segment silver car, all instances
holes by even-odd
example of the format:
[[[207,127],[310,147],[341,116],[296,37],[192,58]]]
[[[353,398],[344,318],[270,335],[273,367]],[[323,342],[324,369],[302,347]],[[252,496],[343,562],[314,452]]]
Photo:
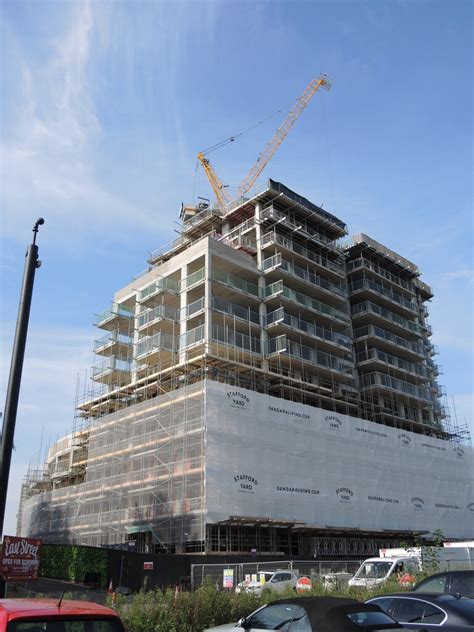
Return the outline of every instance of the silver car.
[[[258,572],[253,580],[251,577],[250,579],[239,583],[236,588],[236,592],[246,592],[258,595],[260,595],[264,589],[269,589],[278,593],[283,592],[289,587],[295,589],[298,580],[298,576],[295,572],[288,570],[279,570],[275,571],[266,571]]]

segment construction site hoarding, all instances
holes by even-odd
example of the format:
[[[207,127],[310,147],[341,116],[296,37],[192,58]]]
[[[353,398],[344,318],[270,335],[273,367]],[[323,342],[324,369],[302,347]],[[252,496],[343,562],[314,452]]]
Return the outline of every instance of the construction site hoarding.
[[[228,385],[208,381],[206,388],[206,486],[207,522],[215,523],[228,520],[231,516],[265,518],[275,521],[296,521],[310,526],[368,530],[407,530],[432,532],[439,528],[446,537],[463,538],[471,536],[474,517],[474,461],[472,448],[402,430]]]

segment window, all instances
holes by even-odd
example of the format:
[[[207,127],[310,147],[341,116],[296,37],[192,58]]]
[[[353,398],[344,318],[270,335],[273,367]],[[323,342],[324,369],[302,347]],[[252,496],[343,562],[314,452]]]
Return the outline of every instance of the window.
[[[474,573],[470,572],[465,572],[467,573],[453,574],[451,577],[451,593],[459,593],[462,595],[470,597],[474,597]]]
[[[399,623],[420,623],[422,622],[427,603],[417,599],[410,599],[398,598],[394,600],[392,615]]]
[[[48,620],[14,620],[8,623],[7,632],[123,632],[123,629],[118,619],[111,618],[95,619],[79,619],[55,617]]]
[[[384,612],[365,611],[359,611],[361,612],[349,613],[348,612],[347,616],[351,621],[365,629],[369,626],[374,626],[391,625],[394,623],[393,619]]]
[[[438,624],[444,621],[445,617],[446,616],[444,612],[435,606],[431,604],[426,604],[425,611],[423,617],[423,623],[427,623]]]
[[[447,576],[442,574],[441,576],[433,577],[421,582],[420,586],[415,589],[418,591],[442,593],[445,591]]]
[[[296,624],[301,622],[304,626],[302,619],[306,613],[303,608],[294,604],[277,604],[270,605],[260,610],[248,619],[247,623],[250,628],[255,628],[263,630],[279,630],[283,632],[291,632],[295,631],[302,632],[305,630],[311,630],[311,627],[289,627],[293,622]]]
[[[378,606],[385,612],[389,613],[393,600],[393,598],[389,597],[384,597],[373,600],[369,602],[375,604]]]

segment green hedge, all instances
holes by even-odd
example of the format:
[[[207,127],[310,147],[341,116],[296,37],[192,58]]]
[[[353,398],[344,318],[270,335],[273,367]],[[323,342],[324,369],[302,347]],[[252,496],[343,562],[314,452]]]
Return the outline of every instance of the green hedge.
[[[85,547],[70,545],[52,545],[44,544],[41,549],[40,560],[40,575],[44,577],[73,581],[83,583],[87,573],[98,573],[100,578],[100,587],[106,587],[107,561],[107,552],[102,549]]]
[[[193,592],[180,592],[176,596],[174,590],[141,592],[129,598],[117,597],[117,609],[129,632],[201,632],[206,628],[237,621],[241,618],[248,615],[262,605],[276,599],[295,596],[295,592],[290,588],[286,593],[278,594],[265,589],[261,597],[246,593],[240,594],[217,590],[212,583],[205,584]],[[336,588],[330,592],[326,592],[321,584],[316,585],[313,591],[304,594],[318,596],[322,595],[345,596],[363,601],[377,594],[400,591],[399,585],[395,582],[382,585],[373,590],[353,588],[347,586]]]

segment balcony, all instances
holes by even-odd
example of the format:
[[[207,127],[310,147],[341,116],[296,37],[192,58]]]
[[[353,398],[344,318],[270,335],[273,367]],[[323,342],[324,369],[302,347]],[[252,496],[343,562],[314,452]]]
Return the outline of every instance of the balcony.
[[[146,357],[148,362],[156,359],[157,355],[163,352],[167,352],[167,354],[176,352],[177,348],[177,341],[175,336],[160,331],[154,335],[145,337],[139,340],[136,347],[136,360],[142,360]]]
[[[263,272],[267,273],[277,268],[283,271],[295,279],[303,281],[307,285],[311,285],[332,296],[335,295],[344,301],[347,297],[347,293],[342,285],[333,283],[322,277],[306,269],[282,259],[279,253],[270,257],[263,261]]]
[[[413,285],[396,275],[381,267],[375,263],[361,256],[360,258],[354,259],[347,262],[347,269],[349,273],[355,270],[364,269],[369,270],[382,277],[392,283],[412,294],[415,293]]]
[[[297,360],[322,368],[337,372],[343,375],[352,377],[353,373],[353,364],[336,356],[317,350],[313,348],[288,339],[285,335],[274,338],[269,338],[267,346],[267,358],[277,354],[283,354],[287,355],[291,358]]]
[[[411,383],[388,375],[377,372],[360,375],[361,390],[367,390],[380,389],[387,390],[411,397],[424,402],[432,402],[429,390]]]
[[[187,319],[192,318],[198,315],[203,313],[205,309],[205,299],[206,298],[202,297],[197,300],[191,303],[186,306],[181,310],[182,318]]]
[[[216,269],[213,274],[213,279],[233,289],[237,290],[255,298],[259,298],[259,292],[258,285],[233,274],[224,272],[220,270]]]
[[[299,235],[303,238],[310,240],[320,245],[337,251],[341,251],[340,246],[332,239],[309,227],[305,221],[301,221],[284,212],[278,210],[273,205],[264,209],[261,213],[261,219],[263,222],[268,221],[272,221],[280,225],[285,227]]]
[[[131,361],[119,357],[109,356],[102,361],[99,365],[92,367],[92,378],[93,380],[107,384],[124,384],[130,380]]]
[[[400,294],[394,292],[389,288],[370,279],[362,278],[353,281],[349,283],[349,289],[351,296],[359,292],[368,291],[382,297],[391,303],[395,303],[396,305],[405,309],[414,314],[418,314],[418,308],[416,302],[408,300]]]
[[[213,310],[223,314],[225,314],[245,323],[251,323],[258,326],[260,325],[260,319],[259,312],[248,307],[243,307],[216,297],[214,297],[212,304]]]
[[[180,351],[184,350],[203,342],[205,339],[205,325],[201,325],[197,327],[186,332],[180,336],[179,341],[179,347]]]
[[[238,332],[230,328],[217,325],[212,325],[212,337],[213,341],[224,344],[224,345],[254,354],[261,354],[261,343],[259,338]]]
[[[122,305],[118,303],[112,303],[111,307],[96,316],[94,323],[98,328],[109,330],[109,331],[118,330],[124,333],[128,333],[131,329],[134,316],[134,308]]]
[[[195,286],[204,281],[205,277],[205,267],[204,267],[192,273],[187,277],[180,282],[180,291],[188,290]]]
[[[342,277],[345,275],[344,267],[343,263],[339,264],[319,255],[313,251],[294,241],[290,238],[277,233],[275,229],[266,233],[262,237],[262,248],[275,244],[310,261],[315,264],[326,270],[328,270]]]
[[[94,348],[94,353],[100,355],[109,356],[128,357],[131,355],[132,343],[132,339],[129,335],[122,334],[117,330],[116,330],[95,341]]]
[[[359,303],[351,306],[352,319],[356,319],[366,315],[375,315],[400,328],[405,332],[411,332],[418,336],[422,336],[422,327],[416,322],[410,321],[395,313],[369,301]]]
[[[405,350],[422,358],[425,356],[423,345],[400,337],[382,328],[372,325],[367,325],[365,326],[354,329],[354,340],[356,341],[365,337],[373,337],[379,340],[395,346],[401,350]]]
[[[268,301],[276,297],[282,297],[286,299],[332,320],[337,320],[343,323],[348,324],[350,320],[349,316],[345,313],[330,306],[318,300],[296,291],[288,288],[284,285],[283,281],[278,281],[265,288],[265,300]]]
[[[369,349],[365,351],[358,353],[356,357],[358,365],[364,366],[380,364],[387,365],[388,371],[399,370],[421,378],[426,379],[428,375],[427,369],[420,364],[412,363],[395,356],[386,353],[378,349]]]
[[[345,350],[352,350],[352,342],[351,338],[337,332],[334,332],[318,324],[287,313],[283,307],[281,307],[267,314],[266,319],[266,326],[269,331],[282,324],[294,331],[308,336],[320,341],[341,347]]]
[[[179,285],[177,281],[173,279],[164,277],[160,277],[140,291],[138,294],[138,301],[143,303],[160,294],[164,292],[175,294],[179,293]]]
[[[137,326],[139,330],[150,327],[164,320],[175,323],[178,321],[178,316],[179,312],[177,309],[164,305],[160,305],[156,307],[148,309],[141,313],[137,319]]]

